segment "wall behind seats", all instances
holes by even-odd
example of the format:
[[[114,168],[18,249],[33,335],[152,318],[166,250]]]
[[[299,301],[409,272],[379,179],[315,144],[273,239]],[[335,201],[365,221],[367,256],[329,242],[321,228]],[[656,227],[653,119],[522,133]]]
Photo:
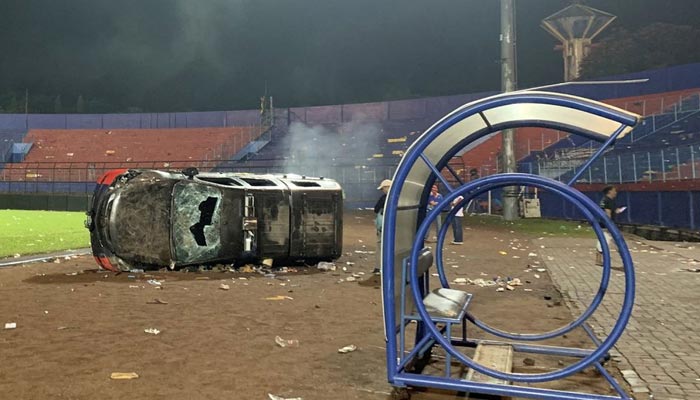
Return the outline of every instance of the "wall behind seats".
[[[656,189],[652,188],[645,190],[634,190],[626,189],[624,185],[620,185],[616,202],[618,207],[626,206],[628,210],[617,216],[617,222],[627,224],[650,225],[697,230],[700,225],[700,189],[694,186],[686,189],[678,188],[671,190],[661,187]],[[542,217],[580,220],[584,219],[583,215],[570,203],[550,192],[540,191]],[[589,188],[579,188],[583,193],[597,204],[602,198],[602,186],[593,190],[590,185],[581,185]]]

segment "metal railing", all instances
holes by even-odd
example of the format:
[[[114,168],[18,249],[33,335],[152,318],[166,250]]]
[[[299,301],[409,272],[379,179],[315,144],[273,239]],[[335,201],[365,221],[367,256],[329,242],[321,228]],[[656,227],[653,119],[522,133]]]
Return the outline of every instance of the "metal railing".
[[[129,162],[61,163],[40,162],[15,164],[11,163],[0,164],[0,192],[27,193],[84,193],[93,191],[97,180],[102,174],[110,170],[123,168],[128,169],[151,169],[179,171],[187,167],[195,167],[204,172],[246,172],[262,174],[271,173],[294,173],[302,175],[332,178],[341,184],[345,192],[346,202],[352,207],[366,207],[376,202],[377,194],[376,185],[384,179],[390,179],[393,175],[400,157],[368,161],[363,165],[354,160],[338,160],[334,163],[301,161],[284,159],[258,160],[247,162],[204,160]]]
[[[602,157],[592,165],[583,175],[579,182],[598,183],[656,182],[674,181],[696,179],[700,176],[700,144],[683,146],[675,146],[657,149],[652,149],[624,152],[613,152]],[[519,171],[545,176],[565,182],[577,172],[582,163],[580,159],[571,160],[562,160],[557,164],[537,162],[519,164]]]

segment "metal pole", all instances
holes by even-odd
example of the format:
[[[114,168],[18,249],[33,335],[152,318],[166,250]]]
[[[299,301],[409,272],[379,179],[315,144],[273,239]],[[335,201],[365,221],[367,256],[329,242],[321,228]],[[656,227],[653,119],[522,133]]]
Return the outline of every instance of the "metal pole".
[[[500,37],[501,45],[502,92],[509,92],[515,90],[517,86],[516,69],[516,58],[515,13],[514,0],[501,0],[501,33]],[[503,168],[504,173],[514,173],[516,164],[514,147],[515,133],[513,129],[502,130],[502,140]],[[517,201],[517,187],[504,187],[503,192],[503,216],[506,221],[512,221],[518,219],[519,215]]]
[[[618,157],[618,167],[619,179],[619,183],[622,183],[623,181],[622,170],[621,159],[621,155],[618,154],[617,159]]]
[[[696,173],[695,158],[693,146],[690,146],[691,154],[691,162],[692,174],[692,178],[695,179],[696,177]]]
[[[607,157],[603,157],[603,165],[604,181],[607,185],[608,181],[607,166],[607,160],[606,162]]]
[[[663,149],[661,149],[660,152],[661,159],[662,179],[664,183],[666,180],[666,166],[665,157]]]

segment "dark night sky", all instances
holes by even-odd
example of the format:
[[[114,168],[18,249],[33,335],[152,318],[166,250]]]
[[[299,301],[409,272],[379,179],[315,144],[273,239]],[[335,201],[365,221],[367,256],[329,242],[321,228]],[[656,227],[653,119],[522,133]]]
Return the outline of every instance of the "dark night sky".
[[[32,93],[61,94],[66,100],[79,95],[102,98],[119,108],[134,106],[150,111],[209,110],[255,107],[266,86],[278,105],[312,105],[499,90],[499,0],[88,0],[5,0],[0,15],[0,93],[28,87]],[[571,3],[563,0],[517,0],[517,23],[520,88],[559,81],[562,75],[561,55],[553,50],[556,41],[539,27],[539,20]],[[601,1],[589,0],[584,3],[620,16],[612,25],[632,27],[656,21],[700,26],[700,0],[615,0]]]

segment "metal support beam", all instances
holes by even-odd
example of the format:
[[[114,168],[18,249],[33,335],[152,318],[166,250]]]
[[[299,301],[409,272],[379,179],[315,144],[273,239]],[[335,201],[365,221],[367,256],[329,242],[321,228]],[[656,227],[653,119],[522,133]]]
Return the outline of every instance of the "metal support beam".
[[[516,74],[517,70],[516,61],[515,7],[514,0],[501,0],[501,33],[500,37],[501,43],[501,61],[502,83],[502,92],[509,92],[517,89],[517,81]],[[501,132],[502,138],[502,145],[503,173],[511,173],[516,172],[515,147],[515,129],[506,129]],[[512,221],[519,218],[517,197],[518,195],[516,187],[505,187],[503,190],[503,218],[507,221]]]

